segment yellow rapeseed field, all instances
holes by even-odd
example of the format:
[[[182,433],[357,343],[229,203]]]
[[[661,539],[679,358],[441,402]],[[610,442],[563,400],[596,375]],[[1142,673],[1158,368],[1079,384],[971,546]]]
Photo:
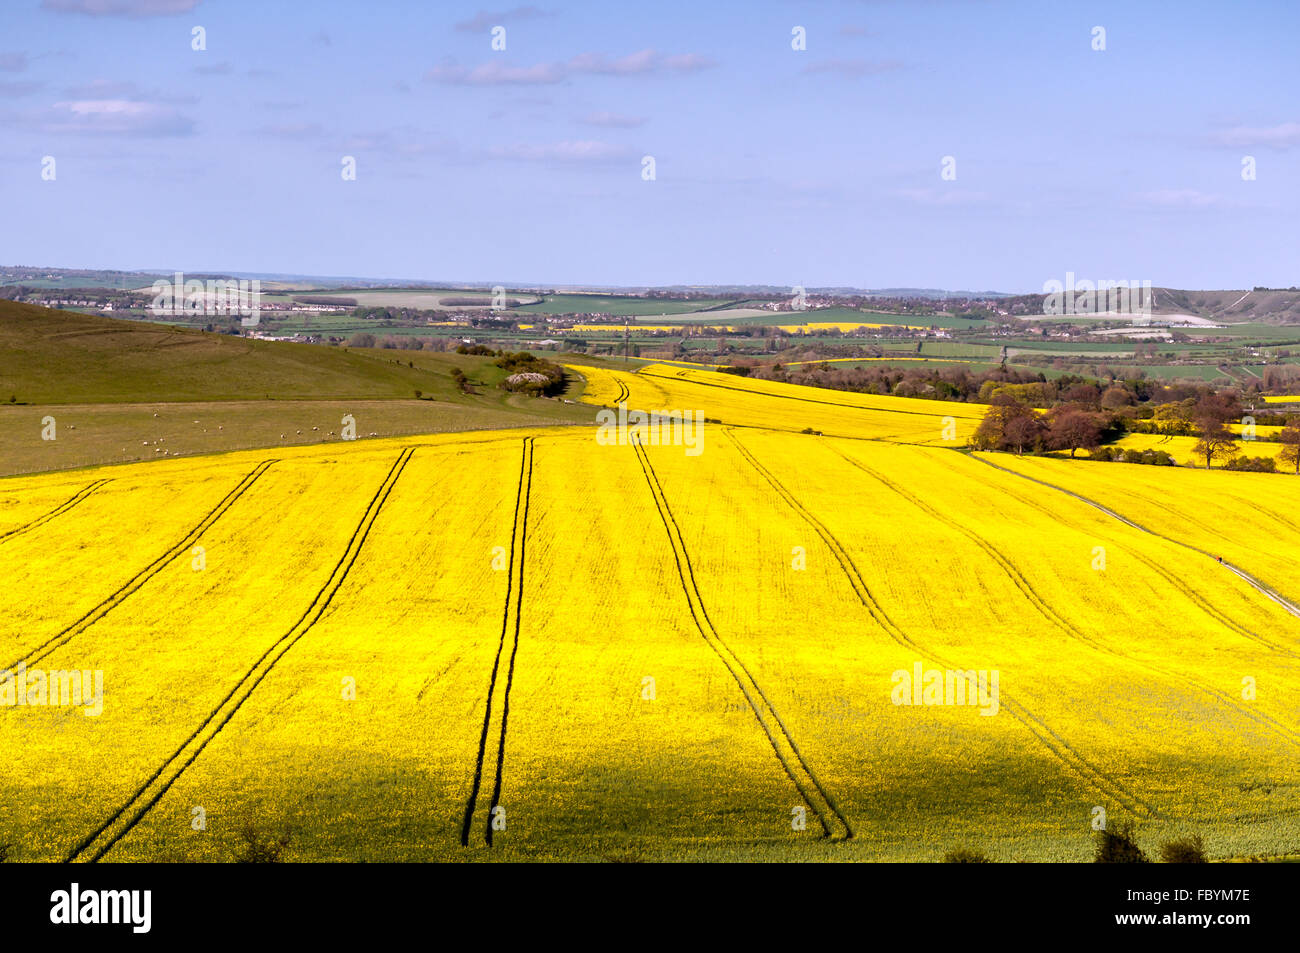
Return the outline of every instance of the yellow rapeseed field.
[[[707,415],[696,455],[680,445],[608,440],[593,428],[427,436],[176,460],[0,481],[0,565],[12,593],[0,609],[0,667],[102,675],[101,712],[52,698],[8,703],[0,680],[0,840],[18,861],[232,860],[257,843],[283,843],[286,860],[786,859],[932,860],[961,845],[1003,860],[1088,860],[1096,817],[1137,819],[1143,844],[1197,832],[1216,857],[1300,851],[1300,620],[1294,612],[1300,482],[1285,477],[961,453],[983,408],[777,385],[694,368],[653,364],[634,374],[583,367],[588,402]]]

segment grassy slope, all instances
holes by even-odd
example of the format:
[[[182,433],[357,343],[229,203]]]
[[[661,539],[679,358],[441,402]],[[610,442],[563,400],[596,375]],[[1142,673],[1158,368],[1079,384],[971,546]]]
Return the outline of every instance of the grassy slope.
[[[592,422],[594,411],[588,406],[507,394],[497,386],[506,375],[489,357],[377,349],[347,349],[254,340],[0,301],[0,445],[4,446],[0,475],[156,458],[162,449],[185,455],[242,448],[337,440],[343,414],[353,413],[359,435],[419,433]],[[49,414],[57,421],[57,439],[41,440],[42,419]],[[474,394],[463,394],[451,375],[459,367],[472,382]],[[570,397],[580,393],[582,382],[575,379]]]

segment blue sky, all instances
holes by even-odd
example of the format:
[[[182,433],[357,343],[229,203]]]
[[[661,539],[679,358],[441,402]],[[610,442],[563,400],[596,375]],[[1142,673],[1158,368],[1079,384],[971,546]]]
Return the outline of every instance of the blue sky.
[[[1289,2],[999,2],[995,0],[824,0],[751,2],[557,3],[251,2],[212,0],[5,0],[0,10],[0,264],[213,270],[567,285],[761,284],[1038,291],[1050,278],[1129,279],[1185,289],[1300,285],[1300,4]],[[491,50],[492,26],[505,27],[505,51]],[[343,156],[356,157],[356,181],[341,178]],[[806,28],[806,50],[791,49],[793,27]],[[654,156],[656,180],[642,180],[642,157]],[[1255,157],[1256,179],[1242,180],[1242,157]],[[206,51],[192,50],[193,27],[206,30]],[[1105,51],[1092,50],[1094,26],[1105,27]],[[55,157],[55,180],[42,180],[43,157]],[[956,179],[940,177],[944,156],[954,157]]]

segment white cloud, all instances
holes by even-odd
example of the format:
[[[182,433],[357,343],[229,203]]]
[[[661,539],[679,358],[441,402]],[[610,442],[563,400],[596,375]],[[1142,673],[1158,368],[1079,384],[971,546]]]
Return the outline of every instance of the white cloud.
[[[494,60],[472,68],[449,63],[431,69],[425,73],[425,80],[454,85],[541,85],[556,84],[578,74],[627,76],[662,72],[694,72],[715,65],[712,60],[697,54],[664,55],[652,49],[646,49],[614,59],[600,53],[581,53],[566,61],[545,62],[527,66],[513,66]]]
[[[200,0],[43,0],[42,7],[49,10],[78,13],[95,16],[121,16],[133,18],[170,15],[188,12],[198,6]]]
[[[621,128],[634,128],[643,125],[646,120],[642,117],[627,116],[606,111],[599,111],[588,114],[580,120],[583,124],[600,127]]]
[[[826,59],[811,64],[804,68],[803,72],[809,74],[825,73],[852,78],[881,74],[902,69],[903,63],[897,60],[831,59]]]
[[[493,158],[528,161],[584,163],[613,161],[627,158],[633,154],[627,147],[591,140],[550,143],[525,143],[493,147],[488,150],[488,155]]]
[[[896,190],[894,194],[900,197],[919,204],[938,206],[952,206],[976,204],[986,201],[989,197],[987,193],[976,191],[970,191],[953,188],[905,188]]]
[[[44,131],[58,133],[125,135],[154,137],[191,135],[193,131],[193,122],[171,107],[153,103],[122,99],[60,101],[52,106],[52,115],[41,124]]]
[[[1286,149],[1300,144],[1300,122],[1288,122],[1266,127],[1254,127],[1238,126],[1217,132],[1210,137],[1213,144],[1240,148],[1260,146],[1279,149]]]
[[[507,22],[550,16],[546,12],[532,5],[527,5],[500,12],[480,11],[474,17],[455,23],[455,29],[461,32],[484,32],[497,25],[503,25]]]

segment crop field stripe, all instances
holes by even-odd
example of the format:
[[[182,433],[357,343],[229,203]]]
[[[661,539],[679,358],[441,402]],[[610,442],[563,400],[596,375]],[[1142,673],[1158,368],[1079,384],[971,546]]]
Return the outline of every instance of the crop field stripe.
[[[486,694],[484,715],[472,784],[463,819],[461,835],[461,846],[468,846],[476,804],[481,787],[484,761],[491,726],[493,705],[501,660],[509,628],[512,599],[516,586],[516,553],[519,552],[520,571],[518,605],[522,604],[522,536],[525,528],[521,524],[521,514],[526,522],[527,505],[531,486],[533,437],[524,438],[511,533],[510,559],[507,569],[507,590],[502,612],[502,628]],[[494,803],[500,792],[500,771],[504,756],[505,720],[503,716],[496,779],[494,783]],[[489,811],[487,843],[491,845],[491,815]],[[518,644],[518,612],[516,611],[515,650]],[[514,656],[512,651],[508,681],[512,680]]]
[[[243,477],[235,487],[178,543],[173,546],[80,618],[28,652],[25,656],[7,667],[11,672],[20,664],[33,665],[93,625],[140,588],[168,563],[189,549],[277,460],[265,460]]]
[[[639,377],[675,381],[692,386],[709,387],[735,391],[752,396],[775,399],[811,403],[867,412],[922,416],[931,418],[945,416],[936,412],[932,414],[921,411],[871,407],[770,392],[756,389],[701,381],[690,378],[639,372]]]
[[[1126,547],[1120,547],[1145,565],[1188,598],[1192,603],[1225,628],[1280,654],[1293,658],[1300,658],[1295,650],[1247,628],[1225,614],[1184,582],[1153,560],[1141,553]],[[1147,529],[1112,510],[1087,498],[1051,484],[1018,473],[976,457],[976,461],[998,470],[1059,491],[1101,511],[1106,515],[1132,528],[1162,540],[1213,558],[1206,551]],[[990,487],[1022,504],[1033,508],[1054,520],[1059,520],[1058,514],[1034,499],[1020,495],[1009,488],[995,483],[985,483]],[[1252,576],[1226,562],[1222,564],[1241,577],[1255,588],[1277,601],[1279,597]],[[1181,518],[1183,514],[1170,510],[1172,514]]]
[[[677,572],[696,628],[736,681],[786,773],[805,803],[817,818],[826,837],[838,839],[831,826],[831,815],[844,827],[843,840],[855,836],[851,824],[808,764],[780,716],[749,669],[721,637],[709,618],[695,577],[686,546],[661,485],[644,449],[637,440],[633,445],[673,551]],[[825,805],[819,805],[781,748],[778,738],[763,714],[765,707],[811,786],[821,797]],[[762,701],[762,708],[755,699],[755,693]]]
[[[1293,745],[1300,746],[1300,733],[1266,714],[1236,701],[1231,694],[1168,667],[1141,660],[1088,635],[1062,617],[1044,601],[1015,565],[994,546],[974,531],[943,514],[871,468],[836,450],[845,460],[912,504],[935,520],[960,532],[982,549],[1000,568],[1040,614],[1067,635],[1094,650],[1125,661],[1207,694],[1237,713],[1276,733]],[[1134,553],[1136,557],[1167,578],[1163,569],[1143,555]]]
[[[873,620],[900,645],[933,659],[948,669],[961,673],[966,671],[915,640],[894,623],[876,600],[849,554],[830,530],[801,504],[729,431],[724,431],[754,468],[815,531],[835,556],[855,593]],[[1136,815],[1154,818],[1160,816],[1155,808],[1126,787],[1123,783],[1093,765],[1037,715],[1005,692],[1000,692],[1000,704],[1010,713],[1064,764],[1088,783]]]
[[[493,809],[498,806],[502,788],[511,690],[520,637],[527,537],[527,529],[534,455],[534,438],[528,437],[525,441],[524,453],[527,460],[527,473],[524,484],[523,516],[518,528],[519,545],[518,569],[515,576],[514,639],[507,671],[507,678],[502,703],[501,725],[497,757],[496,774],[491,803]],[[485,828],[485,839],[488,846],[492,846],[493,835],[492,816],[490,812]],[[508,602],[506,612],[510,611]]]
[[[99,479],[80,489],[69,499],[52,510],[28,523],[0,534],[0,543],[35,529],[47,522],[72,509],[98,489],[109,482],[109,479]]]
[[[97,862],[149,812],[231,719],[278,662],[319,620],[343,584],[360,553],[378,515],[416,448],[412,447],[402,451],[372,498],[338,562],[307,608],[291,628],[267,649],[189,736],[121,807],[70,851],[64,862],[76,861],[113,827],[115,823],[135,805],[139,805],[129,819],[100,845],[89,858],[89,862]],[[142,801],[150,789],[177,761],[189,749],[189,755],[154,791],[147,801]]]
[[[998,465],[973,454],[963,454],[982,464],[1031,482],[1045,486],[1072,497],[1133,528],[1207,557],[1219,561],[1214,555],[1205,550],[1183,541],[1154,531],[1089,498],[1059,486]],[[1225,560],[1220,564],[1233,572],[1255,589],[1279,605],[1290,614],[1300,618],[1300,607],[1263,581],[1239,567]],[[1296,654],[1288,648],[1272,642],[1226,618],[1216,609],[1207,609],[1227,625],[1249,638],[1289,655]],[[1187,590],[1184,584],[1176,583],[1203,608],[1208,604]],[[1174,513],[1180,517],[1185,514]]]

